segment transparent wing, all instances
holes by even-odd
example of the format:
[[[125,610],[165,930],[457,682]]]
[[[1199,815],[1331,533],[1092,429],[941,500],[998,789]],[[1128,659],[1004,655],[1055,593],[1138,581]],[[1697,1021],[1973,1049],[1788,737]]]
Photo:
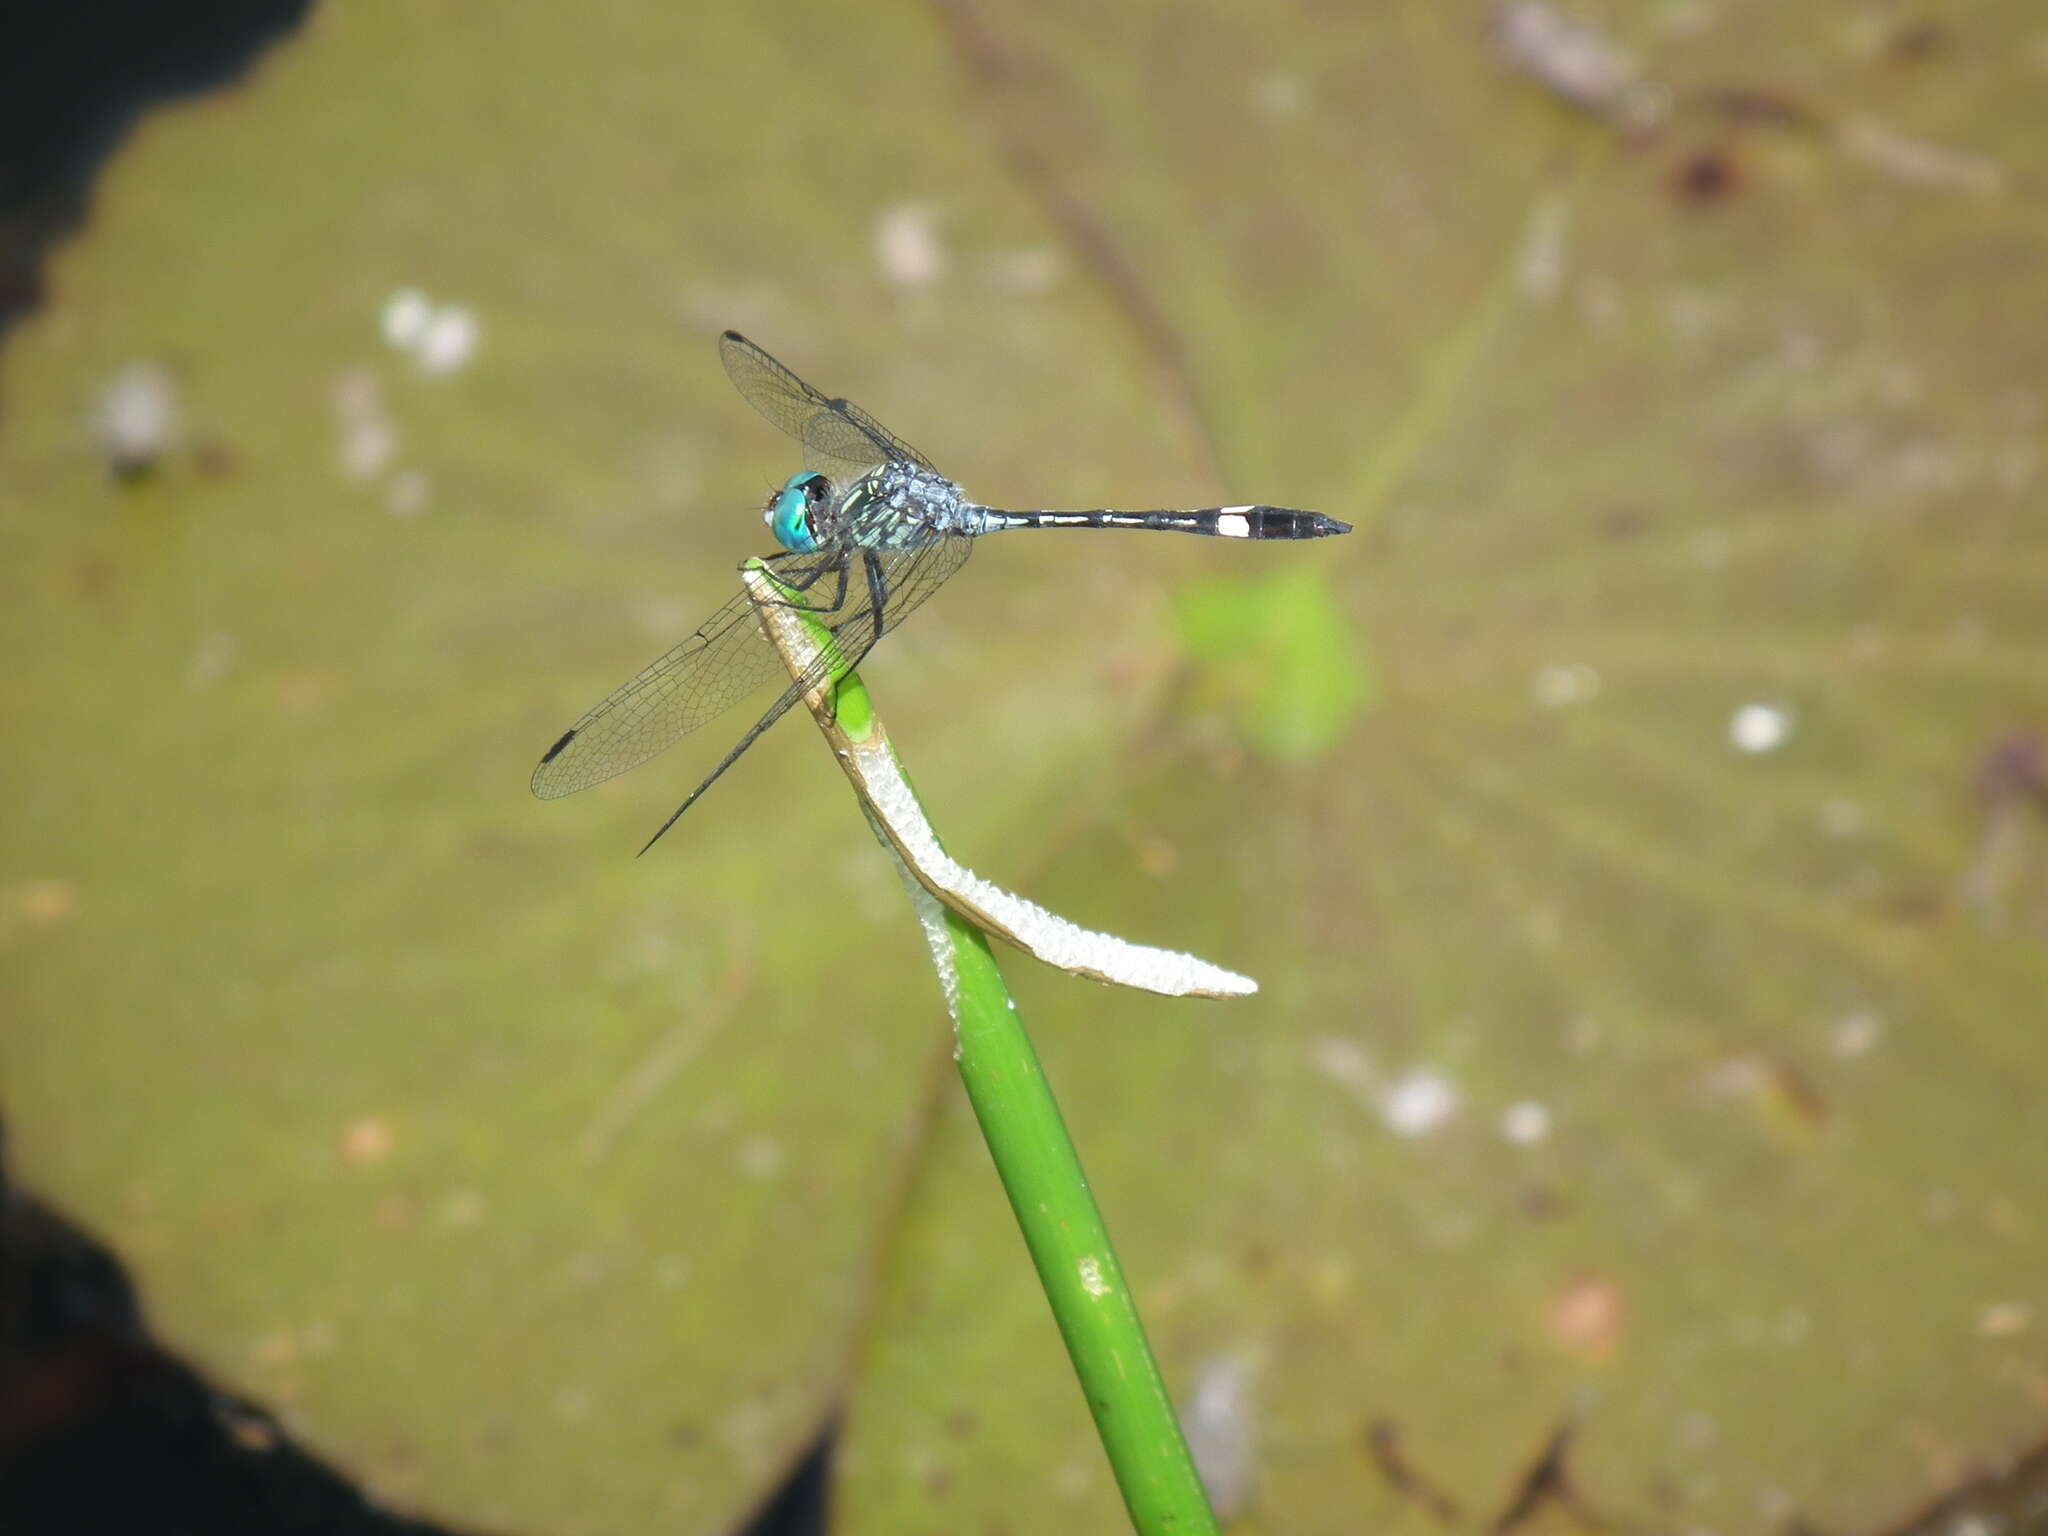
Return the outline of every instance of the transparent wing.
[[[930,465],[923,455],[889,431],[865,411],[845,399],[826,397],[739,333],[728,331],[721,336],[721,356],[725,369],[742,396],[766,418],[805,447],[805,466],[845,483],[891,460]]]
[[[837,590],[836,579],[827,578],[834,590],[820,596],[814,586],[809,598],[823,626],[832,633],[841,660],[847,668],[856,667],[882,635],[893,630],[964,565],[974,546],[972,537],[946,534],[916,548],[884,551],[853,551],[848,557],[848,586],[844,606],[833,612],[826,607]],[[764,724],[797,700],[831,671],[832,657],[822,654],[790,687],[764,720]],[[880,593],[865,564],[871,558],[880,576]],[[790,580],[788,571],[778,565],[775,573],[780,580]]]
[[[813,415],[830,408],[831,401],[742,335],[728,330],[720,338],[721,359],[730,379],[745,400],[778,428],[802,443],[806,428]]]
[[[857,666],[882,634],[895,627],[964,564],[972,548],[971,538],[949,536],[913,550],[859,553],[848,557],[849,568],[858,565],[864,597],[857,602],[850,596],[843,616],[825,621],[837,641],[836,649],[844,667]],[[823,681],[834,659],[823,653],[780,695],[657,830],[640,851],[645,854],[741,755],[812,687]]]
[[[537,798],[552,799],[574,793],[629,770],[717,716],[784,669],[753,616],[751,599],[742,589],[687,638],[591,709],[551,748],[534,771],[530,785]],[[771,562],[779,578],[794,585],[808,581],[815,601],[829,604],[838,587],[831,569],[843,558],[834,552],[783,556]]]
[[[964,565],[974,545],[972,537],[945,534],[912,549],[867,552],[855,550],[851,557],[850,587],[859,587],[860,606],[844,618],[828,622],[847,666],[855,666],[881,636],[891,631]],[[881,610],[878,623],[876,596],[863,565],[870,552],[882,576]],[[805,689],[823,678],[826,666],[813,667],[802,682]],[[849,595],[849,608],[855,600]]]
[[[589,711],[544,755],[531,780],[534,795],[552,800],[584,789],[637,766],[774,678],[789,676],[752,612],[752,601],[743,589],[693,634]],[[847,665],[856,665],[872,646],[958,571],[972,551],[972,538],[950,534],[909,550],[783,555],[768,562],[780,582],[804,588],[800,597],[834,636]],[[830,659],[823,659],[802,678],[793,680],[746,742],[824,677]],[[842,594],[836,569],[843,561],[847,574]],[[871,557],[879,578],[879,595],[867,566]]]
[[[890,461],[929,465],[918,452],[888,432],[852,402],[839,399],[811,417],[803,436],[806,467],[833,476],[843,483]]]

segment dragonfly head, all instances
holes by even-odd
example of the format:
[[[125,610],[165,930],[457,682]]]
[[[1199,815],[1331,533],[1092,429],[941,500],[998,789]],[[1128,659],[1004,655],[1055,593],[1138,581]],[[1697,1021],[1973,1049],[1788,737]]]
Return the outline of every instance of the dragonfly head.
[[[811,553],[819,548],[814,516],[829,499],[830,483],[824,475],[806,470],[791,476],[780,491],[771,496],[764,508],[764,520],[777,541],[784,549],[796,553]]]

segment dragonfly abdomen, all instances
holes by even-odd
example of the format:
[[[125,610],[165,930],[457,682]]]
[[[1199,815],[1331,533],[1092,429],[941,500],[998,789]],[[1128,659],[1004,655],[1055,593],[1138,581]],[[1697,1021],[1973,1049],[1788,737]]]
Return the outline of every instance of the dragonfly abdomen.
[[[1260,505],[1246,505],[1203,509],[1130,511],[1110,509],[1071,511],[992,512],[991,517],[1002,520],[996,526],[1022,528],[1085,528],[1172,531],[1209,536],[1254,540],[1315,538],[1349,532],[1351,526],[1314,512]]]

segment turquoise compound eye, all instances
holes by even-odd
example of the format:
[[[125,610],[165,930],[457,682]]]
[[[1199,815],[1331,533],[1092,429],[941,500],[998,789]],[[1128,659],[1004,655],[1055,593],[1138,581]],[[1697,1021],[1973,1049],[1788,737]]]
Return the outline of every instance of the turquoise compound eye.
[[[823,502],[828,488],[826,477],[806,470],[790,477],[768,508],[766,520],[774,537],[785,549],[795,553],[813,553],[819,547],[810,522],[811,511]]]

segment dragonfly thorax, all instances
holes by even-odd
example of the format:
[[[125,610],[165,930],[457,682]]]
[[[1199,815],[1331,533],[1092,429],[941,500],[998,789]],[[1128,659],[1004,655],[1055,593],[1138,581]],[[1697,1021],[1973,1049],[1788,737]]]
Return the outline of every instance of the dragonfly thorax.
[[[853,482],[832,509],[833,533],[848,546],[881,549],[916,548],[944,535],[977,534],[988,531],[984,510],[967,501],[957,485],[925,465],[891,460]]]

